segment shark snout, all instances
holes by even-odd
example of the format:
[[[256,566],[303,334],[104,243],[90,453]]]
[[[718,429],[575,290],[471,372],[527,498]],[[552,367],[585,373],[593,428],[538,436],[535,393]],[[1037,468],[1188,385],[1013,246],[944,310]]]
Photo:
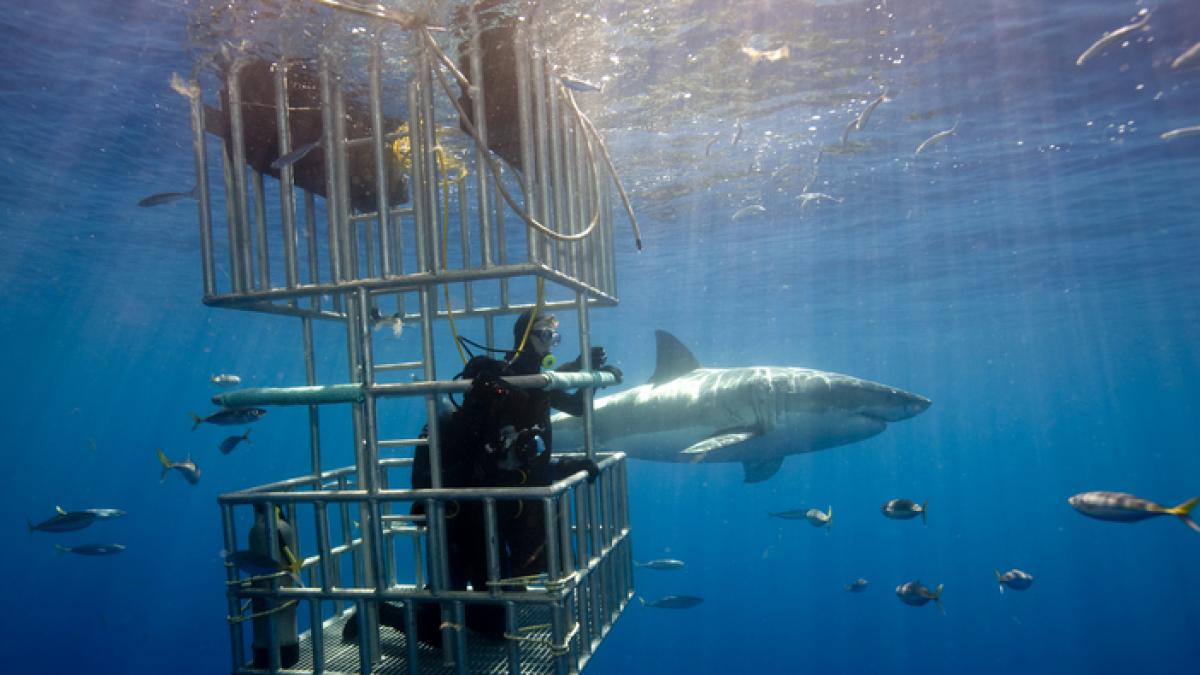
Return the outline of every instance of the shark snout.
[[[895,399],[888,408],[891,414],[886,417],[890,422],[905,420],[920,414],[930,407],[933,401],[923,396],[902,391],[896,391]]]

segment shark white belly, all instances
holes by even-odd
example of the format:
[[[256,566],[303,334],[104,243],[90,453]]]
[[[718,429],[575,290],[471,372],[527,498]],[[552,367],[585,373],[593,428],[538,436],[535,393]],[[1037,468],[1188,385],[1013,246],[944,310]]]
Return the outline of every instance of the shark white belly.
[[[595,443],[626,452],[631,458],[673,462],[742,462],[748,483],[766,480],[777,471],[786,455],[817,451],[866,439],[885,431],[887,424],[917,415],[929,407],[929,399],[896,388],[837,373],[791,367],[702,368],[685,346],[667,332],[657,331],[659,365],[649,383],[615,394],[595,399]],[[559,413],[553,417],[555,446],[561,450],[582,445],[582,419]]]

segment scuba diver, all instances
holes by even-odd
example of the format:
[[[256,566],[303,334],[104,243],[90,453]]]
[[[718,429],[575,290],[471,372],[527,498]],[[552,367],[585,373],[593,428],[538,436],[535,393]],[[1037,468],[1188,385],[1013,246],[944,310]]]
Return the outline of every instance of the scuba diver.
[[[513,324],[514,346],[502,360],[482,355],[470,358],[459,377],[473,381],[457,410],[439,417],[442,484],[448,488],[546,486],[580,471],[587,471],[591,480],[599,473],[593,459],[574,458],[552,462],[551,407],[577,416],[584,413],[584,392],[528,390],[511,386],[501,377],[536,374],[554,366],[553,348],[561,342],[557,318],[527,310]],[[526,577],[546,572],[544,507],[539,500],[507,500],[498,502],[496,511],[500,573],[501,578]],[[464,500],[446,503],[448,589],[485,591],[488,587],[486,520],[482,501]],[[502,640],[505,632],[505,610],[500,604],[467,604],[465,626],[488,639]],[[437,647],[442,644],[442,618],[439,603],[419,603],[416,610],[418,640]],[[430,488],[428,446],[418,446],[414,455],[413,488]],[[382,601],[379,605],[379,623],[403,632],[407,629],[402,608]],[[592,369],[611,373],[620,381],[621,371],[608,363],[604,347],[593,346],[590,353]],[[358,635],[358,622],[350,619],[343,628],[343,640],[352,640]],[[582,357],[556,369],[561,372],[574,372],[582,369]],[[413,513],[423,513],[423,504],[415,503]],[[522,590],[523,585],[506,585],[505,590]]]

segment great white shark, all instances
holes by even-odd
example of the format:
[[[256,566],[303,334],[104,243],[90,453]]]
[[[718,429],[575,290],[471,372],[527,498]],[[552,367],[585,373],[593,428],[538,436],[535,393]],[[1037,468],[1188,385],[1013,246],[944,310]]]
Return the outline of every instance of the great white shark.
[[[929,399],[897,388],[842,374],[797,367],[703,368],[686,346],[668,332],[657,330],[657,369],[646,384],[594,400],[594,442],[599,446],[624,451],[630,458],[670,462],[742,462],[748,484],[768,480],[781,468],[785,456],[817,451],[870,438],[884,431],[888,424],[916,416],[932,405]],[[582,447],[582,418],[556,412],[552,419],[555,447],[562,449]]]

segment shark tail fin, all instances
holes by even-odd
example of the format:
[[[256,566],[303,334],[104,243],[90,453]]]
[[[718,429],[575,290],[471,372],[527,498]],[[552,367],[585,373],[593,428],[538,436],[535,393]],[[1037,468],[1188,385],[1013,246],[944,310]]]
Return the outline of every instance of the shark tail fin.
[[[928,502],[927,500],[922,503],[922,511],[921,511],[923,526],[927,526],[927,510]]]
[[[943,605],[941,601],[941,596],[944,589],[944,584],[939,584],[933,594],[932,598],[935,602],[936,605],[943,615],[945,614],[945,610]]]
[[[1200,496],[1196,496],[1173,508],[1168,509],[1168,513],[1178,516],[1187,525],[1194,530],[1200,532],[1200,526],[1190,516],[1191,512],[1200,501]]]
[[[193,424],[192,431],[195,431],[198,427],[204,420],[199,416],[195,412],[190,413],[193,420]]]
[[[994,571],[997,581],[1000,593],[1004,595],[1005,588],[1004,590],[1004,585],[1002,580],[1002,576],[998,569]]]

